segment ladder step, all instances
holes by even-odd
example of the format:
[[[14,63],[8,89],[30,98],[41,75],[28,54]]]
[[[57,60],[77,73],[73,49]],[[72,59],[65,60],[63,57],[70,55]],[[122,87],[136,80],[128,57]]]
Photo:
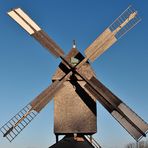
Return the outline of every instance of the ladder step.
[[[3,126],[0,129],[0,130],[3,134],[3,136],[7,138],[10,142],[26,127],[36,116],[39,113],[35,112],[37,111],[31,110],[30,111],[31,107],[32,106],[28,105],[25,107],[20,111],[12,118]]]
[[[135,14],[135,17],[128,22],[116,35],[117,40],[118,39],[122,37],[123,35],[131,29],[141,20],[134,8],[131,6],[129,6],[115,21],[111,24],[109,28],[110,28],[111,31],[113,31],[117,28],[128,19],[130,15]]]

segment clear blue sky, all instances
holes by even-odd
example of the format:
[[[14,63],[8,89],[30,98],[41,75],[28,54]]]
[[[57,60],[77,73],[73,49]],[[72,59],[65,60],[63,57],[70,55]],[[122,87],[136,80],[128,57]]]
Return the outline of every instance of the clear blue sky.
[[[57,42],[66,53],[71,49],[72,40],[76,39],[78,48],[82,53],[90,43],[108,26],[112,23],[115,18],[131,4],[138,10],[142,20],[138,25],[121,39],[98,59],[92,64],[98,78],[111,90],[133,109],[137,113],[148,122],[148,40],[148,6],[148,2],[144,0],[93,0],[38,0],[34,1],[26,0],[21,1],[19,0],[1,0],[0,3],[0,102],[0,127],[43,90],[51,83],[51,78],[55,71],[60,61],[59,59],[57,60],[44,49],[37,41],[32,38],[5,13],[12,8],[20,7],[28,13],[37,23],[41,27]],[[0,148],[38,148],[42,147],[47,148],[55,142],[55,138],[53,132],[53,111],[54,105],[52,101],[36,118],[12,143],[10,143],[0,135]],[[129,142],[134,142],[133,138],[116,122],[102,106],[98,102],[98,133],[94,136],[104,148],[122,148],[123,145]]]

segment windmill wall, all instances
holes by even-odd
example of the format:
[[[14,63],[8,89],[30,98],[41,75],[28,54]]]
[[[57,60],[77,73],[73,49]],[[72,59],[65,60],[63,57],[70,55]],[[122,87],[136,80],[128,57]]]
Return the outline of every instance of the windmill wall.
[[[54,98],[54,133],[57,134],[77,133],[92,134],[96,133],[97,132],[96,115],[96,99],[84,88],[85,82],[80,77],[75,74],[70,78],[70,79],[65,82],[63,88],[58,91]],[[58,80],[64,76],[68,71],[68,69],[64,66],[63,62],[61,62],[58,69],[57,70],[52,79],[53,81]],[[89,79],[93,76],[95,76],[95,75],[89,63],[88,62],[82,66],[79,70]],[[66,58],[70,63],[70,58],[73,57],[77,58],[77,59],[81,60],[84,58],[74,47],[66,57]]]

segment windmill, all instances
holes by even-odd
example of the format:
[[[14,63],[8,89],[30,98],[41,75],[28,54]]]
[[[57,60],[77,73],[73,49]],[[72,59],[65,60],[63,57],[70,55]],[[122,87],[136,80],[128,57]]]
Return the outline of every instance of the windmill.
[[[3,137],[6,137],[10,142],[28,125],[49,102],[54,98],[55,107],[54,114],[54,132],[58,142],[58,135],[74,135],[74,139],[77,141],[84,141],[84,135],[88,136],[87,138],[93,141],[92,136],[94,134],[97,132],[96,114],[96,101],[99,101],[105,108],[123,127],[136,141],[139,141],[144,135],[145,137],[148,130],[148,124],[142,119],[133,111],[121,100],[115,95],[105,86],[97,79],[93,70],[90,63],[94,62],[94,61],[119,39],[137,24],[140,20],[137,12],[131,5],[98,37],[85,51],[85,57],[77,50],[75,42],[74,41],[73,47],[67,55],[65,56],[63,51],[41,28],[20,8],[13,9],[7,13],[12,18],[25,30],[53,55],[60,58],[62,60],[58,68],[52,78],[52,84],[48,87],[42,92],[33,100],[28,104],[4,125],[0,129],[3,134]]]

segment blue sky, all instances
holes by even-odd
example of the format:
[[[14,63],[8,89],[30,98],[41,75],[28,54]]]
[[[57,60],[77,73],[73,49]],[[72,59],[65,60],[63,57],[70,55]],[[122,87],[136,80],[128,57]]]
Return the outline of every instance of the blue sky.
[[[92,64],[98,78],[100,80],[113,92],[118,96],[146,121],[148,122],[148,40],[147,36],[148,32],[147,25],[148,27],[148,2],[143,0],[111,0],[41,0],[32,1],[26,0],[22,1],[18,0],[1,0],[0,3],[0,81],[0,118],[0,127],[51,83],[51,78],[55,71],[61,59],[56,59],[43,48],[37,41],[32,38],[5,13],[12,8],[20,7],[27,12],[35,21],[35,22],[55,40],[66,53],[71,49],[73,39],[76,39],[78,48],[82,53],[103,30],[111,24],[114,20],[117,17],[131,4],[137,9],[142,20],[135,28],[128,33]],[[10,148],[33,148],[48,147],[56,141],[53,132],[53,113],[54,104],[52,100],[48,105],[16,139],[11,143],[10,143],[0,135],[0,147]],[[102,106],[98,102],[98,133],[93,135],[104,148],[120,148],[129,142],[134,142],[133,138],[116,122]]]

